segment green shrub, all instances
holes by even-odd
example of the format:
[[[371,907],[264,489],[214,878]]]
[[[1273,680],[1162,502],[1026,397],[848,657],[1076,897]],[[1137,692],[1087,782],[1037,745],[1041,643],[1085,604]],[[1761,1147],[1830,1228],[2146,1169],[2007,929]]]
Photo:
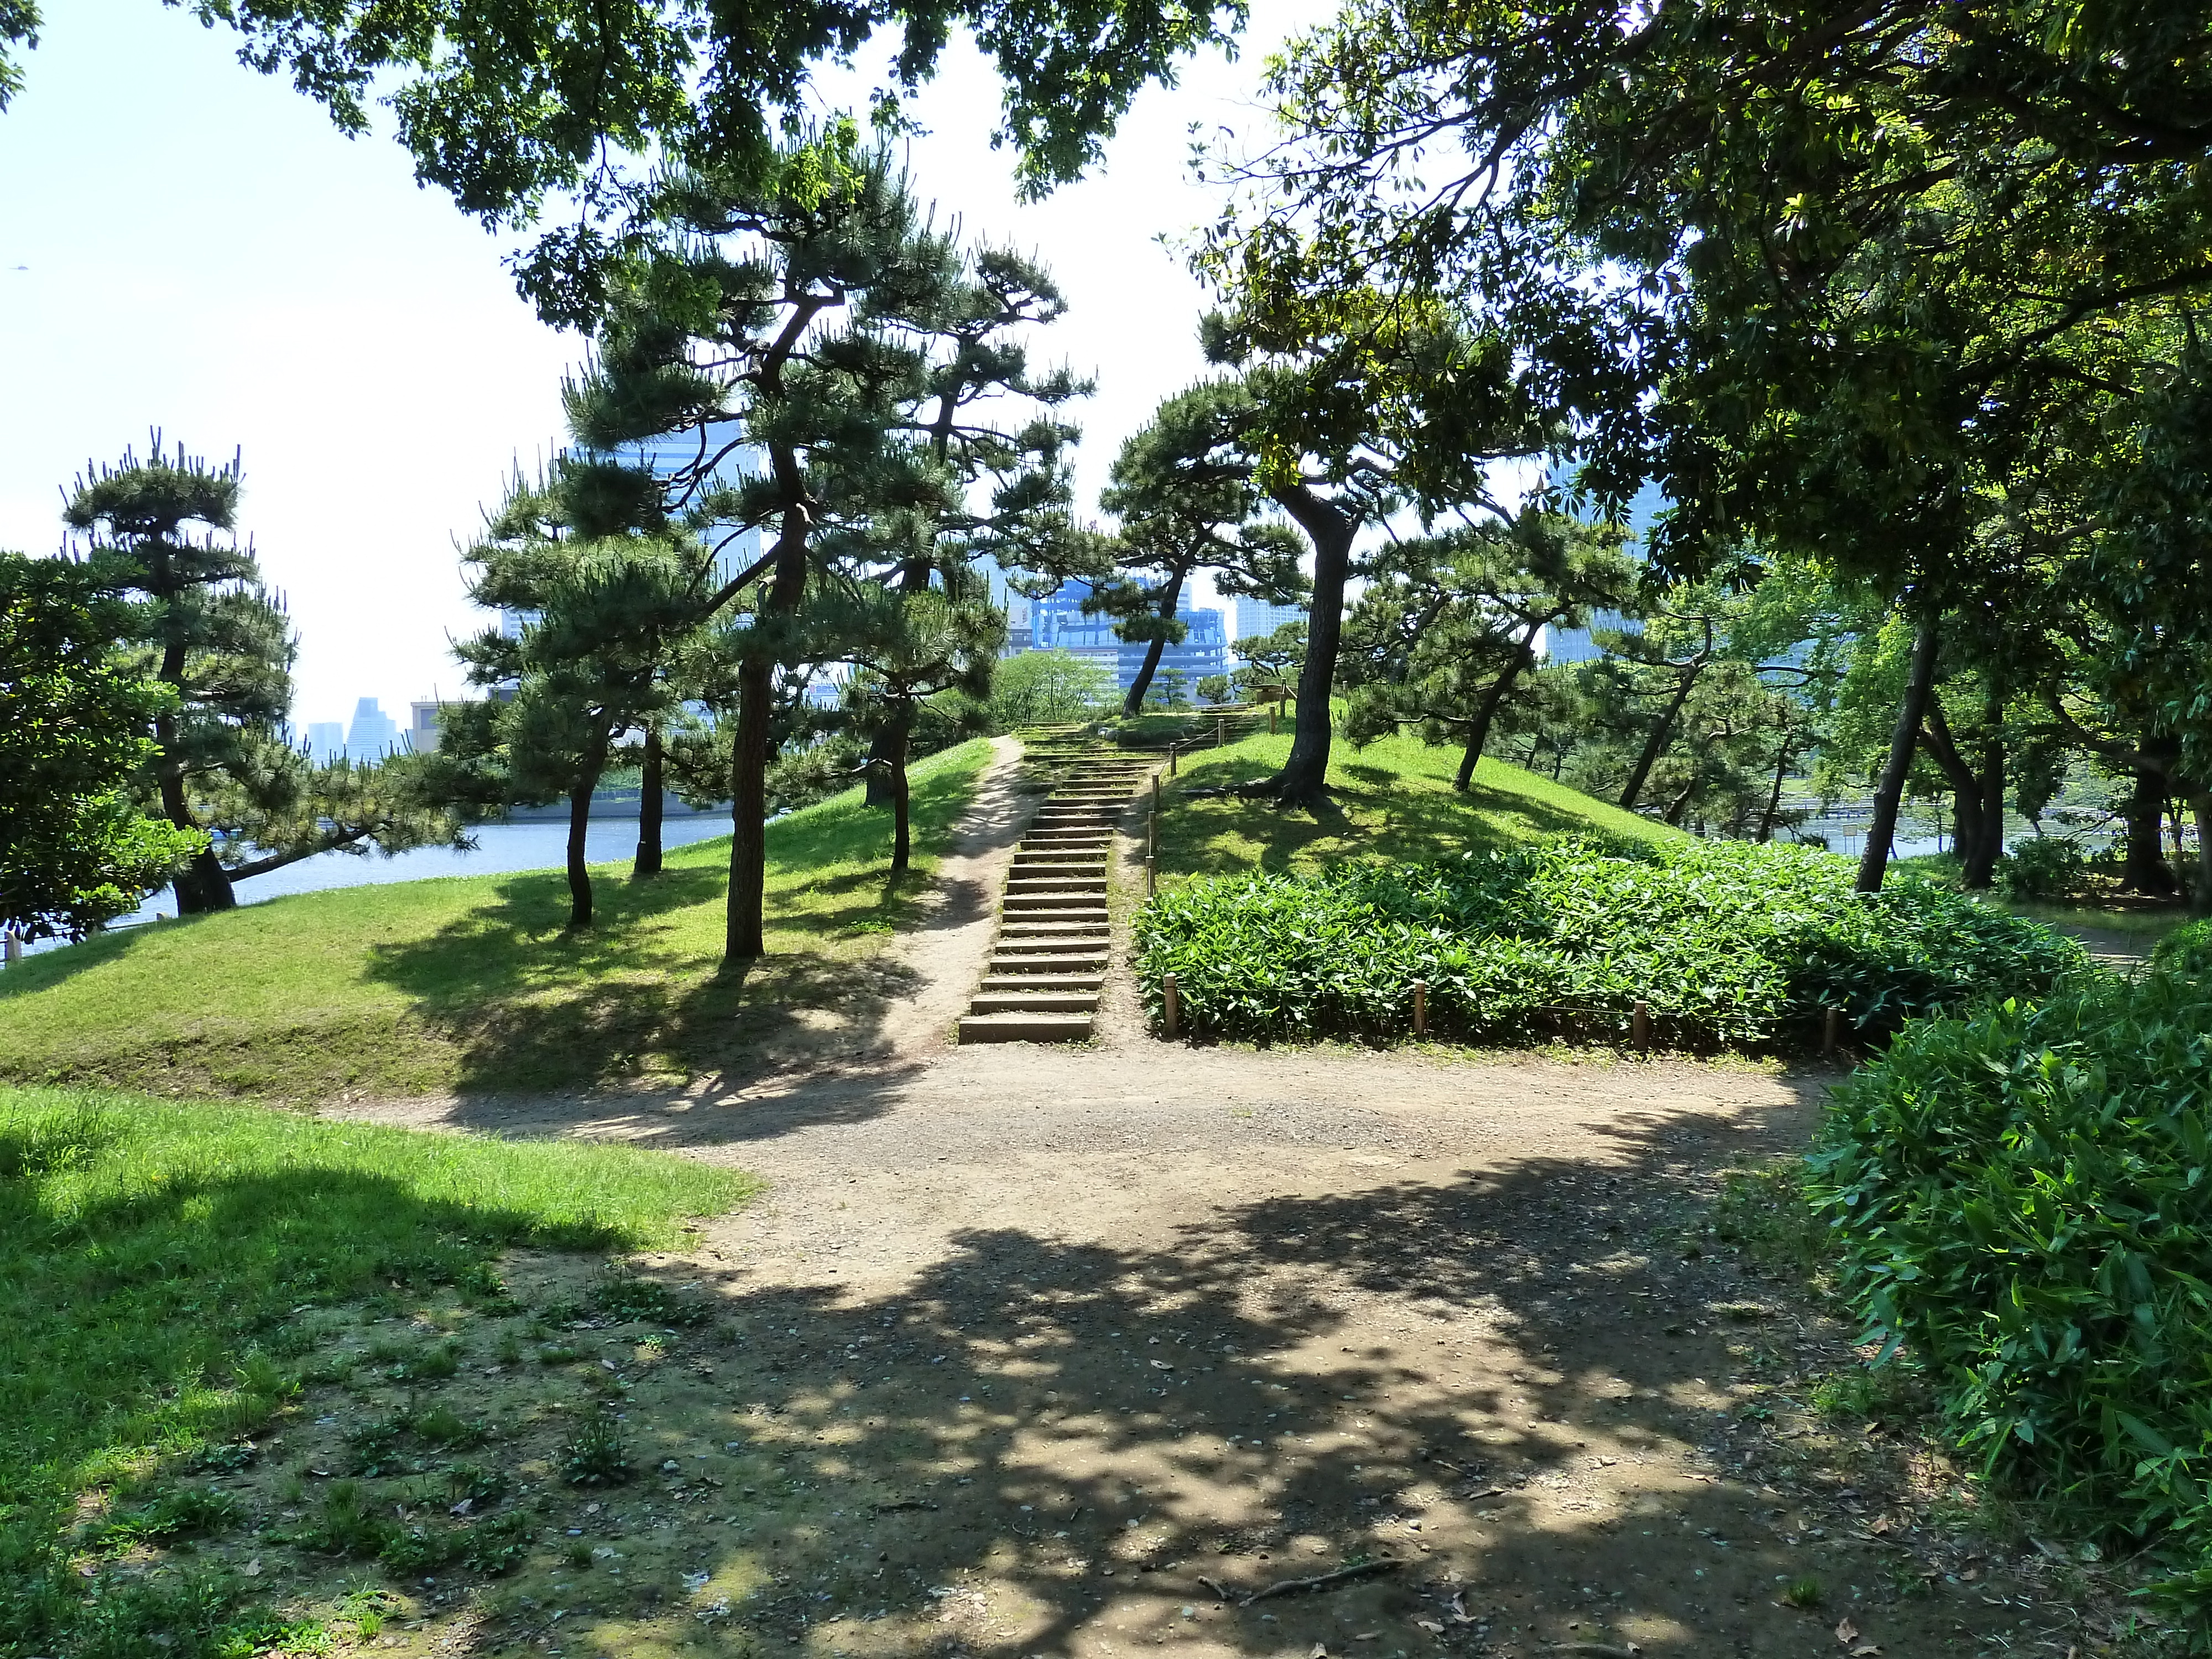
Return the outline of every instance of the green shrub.
[[[2212,978],[2212,920],[2194,921],[2178,929],[2160,941],[2153,954],[2152,965],[2156,972],[2199,978]]]
[[[1164,975],[1176,973],[1184,1026],[1194,1035],[1257,1039],[1402,1035],[1410,1029],[1412,982],[1425,981],[1431,1029],[1467,1039],[1520,1042],[1560,1035],[1617,1039],[1628,1034],[1635,1003],[1646,1002],[1658,1040],[1675,1046],[1765,1045],[1815,1037],[1832,1004],[1863,1034],[1887,1033],[1909,1017],[1997,991],[2041,994],[2087,963],[2081,947],[2049,929],[1909,876],[1869,897],[1854,894],[1850,862],[1807,848],[1689,840],[1631,848],[1570,841],[1425,865],[1352,864],[1314,878],[1257,876],[1197,881],[1155,898],[1137,919],[1139,983],[1157,1014]]]
[[[2157,973],[2136,982],[2085,977],[2038,1007],[2018,1000],[1911,1025],[1836,1093],[1808,1192],[1832,1227],[1840,1284],[1887,1352],[1907,1343],[1924,1367],[1956,1440],[2025,1491],[2068,1502],[2106,1525],[2178,1548],[2191,1568],[2172,1583],[2204,1609],[2212,1591],[2212,981]]]
[[[2087,863],[2080,850],[2070,842],[2041,837],[2024,842],[2000,860],[1993,873],[1996,888],[2008,898],[2039,901],[2057,900],[2078,896],[2086,889]]]

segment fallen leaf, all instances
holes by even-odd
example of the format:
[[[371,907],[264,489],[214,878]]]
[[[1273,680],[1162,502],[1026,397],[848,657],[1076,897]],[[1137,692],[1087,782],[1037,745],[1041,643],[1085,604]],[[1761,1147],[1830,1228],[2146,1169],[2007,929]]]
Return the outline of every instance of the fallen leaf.
[[[1871,1525],[1870,1531],[1875,1534],[1886,1534],[1891,1528],[1891,1522],[1887,1516],[1877,1518]]]
[[[1310,1650],[1307,1659],[1328,1659],[1328,1652],[1324,1644],[1316,1643]]]
[[[1851,1659],[1872,1659],[1881,1653],[1880,1646],[1869,1643],[1853,1647],[1850,1650]]]
[[[1839,1643],[1848,1646],[1860,1635],[1858,1628],[1846,1617],[1835,1627],[1834,1635]]]
[[[1417,1626],[1429,1632],[1440,1635],[1443,1632],[1444,1626],[1438,1622],[1427,1620],[1415,1620]]]
[[[262,1562],[257,1558],[248,1561],[241,1570],[244,1576],[251,1577],[259,1576],[263,1570]]]

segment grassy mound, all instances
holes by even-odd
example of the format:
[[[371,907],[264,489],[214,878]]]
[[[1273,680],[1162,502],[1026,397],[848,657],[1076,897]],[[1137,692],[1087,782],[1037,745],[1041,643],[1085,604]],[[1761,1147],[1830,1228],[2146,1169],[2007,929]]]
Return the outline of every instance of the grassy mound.
[[[1969,1016],[1916,1023],[1838,1092],[1808,1188],[1838,1249],[1842,1286],[1889,1352],[1906,1344],[1935,1386],[1957,1441],[2015,1487],[2073,1510],[2075,1519],[2168,1551],[2200,1644],[2212,1633],[2212,1287],[2205,1275],[2212,1230],[2212,963],[2184,946],[2143,979],[2087,978],[2038,1006],[2009,1000]]]
[[[746,1176],[624,1147],[510,1143],[308,1120],[264,1109],[0,1087],[0,1651],[92,1656],[245,1654],[286,1632],[235,1581],[182,1570],[104,1576],[99,1565],[234,1520],[235,1500],[188,1475],[238,1467],[254,1449],[241,1441],[300,1386],[289,1369],[302,1313],[365,1297],[394,1313],[440,1286],[482,1308],[502,1304],[497,1256],[519,1243],[569,1249],[643,1246],[672,1240],[679,1217],[728,1209],[752,1188]]]
[[[860,1023],[898,988],[868,959],[902,917],[969,799],[990,750],[978,741],[932,757],[914,769],[916,873],[894,890],[889,881],[890,814],[864,808],[857,789],[793,814],[768,829],[768,957],[743,974],[720,973],[729,842],[724,838],[673,849],[660,878],[630,883],[624,865],[601,867],[596,927],[580,937],[565,934],[566,886],[559,872],[447,878],[311,893],[131,931],[29,959],[0,975],[0,1079],[94,1085],[162,1094],[294,1099],[554,1089],[644,1075],[687,1076],[757,1056],[825,1021]]]
[[[1337,1035],[1395,1036],[1410,1030],[1414,981],[1425,983],[1431,1030],[1462,1040],[1520,1043],[1562,1036],[1613,1040],[1629,1035],[1635,1004],[1646,1003],[1655,1038],[1668,1046],[1769,1046],[1815,1036],[1832,1006],[1860,1033],[1888,1032],[1906,1018],[2002,990],[2039,994],[2087,964],[2081,947],[2041,927],[1922,881],[1903,878],[1871,900],[1855,895],[1850,862],[1812,849],[1676,839],[1605,846],[1577,840],[1431,863],[1350,862],[1310,874],[1241,876],[1191,882],[1159,896],[1137,918],[1139,982],[1152,1008],[1161,1009],[1164,975],[1176,974],[1184,1027],[1194,1035],[1266,1040]]]
[[[1420,861],[1465,851],[1498,848],[1572,836],[1647,843],[1680,841],[1682,834],[1496,759],[1482,759],[1468,792],[1451,787],[1460,753],[1404,738],[1381,739],[1358,750],[1340,739],[1334,745],[1328,778],[1333,797],[1317,815],[1211,792],[1267,777],[1285,761],[1292,738],[1285,731],[1184,756],[1174,779],[1164,779],[1159,867],[1164,876],[1218,875],[1258,870],[1285,873],[1322,871],[1349,856]]]

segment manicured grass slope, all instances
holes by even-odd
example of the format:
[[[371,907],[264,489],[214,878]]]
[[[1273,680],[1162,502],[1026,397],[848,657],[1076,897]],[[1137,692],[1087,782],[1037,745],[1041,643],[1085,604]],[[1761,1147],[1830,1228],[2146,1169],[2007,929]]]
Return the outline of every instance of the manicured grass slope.
[[[622,864],[596,869],[598,925],[580,938],[565,935],[566,886],[558,871],[442,879],[307,894],[95,939],[0,973],[0,1079],[288,1099],[556,1088],[646,1074],[686,1075],[736,1062],[781,1038],[800,1036],[811,1010],[860,1018],[896,989],[869,959],[906,908],[970,796],[989,750],[977,741],[925,761],[913,775],[917,872],[895,893],[888,888],[889,813],[865,809],[856,789],[790,816],[769,827],[768,958],[742,974],[720,974],[729,842],[723,838],[672,850],[661,878],[633,884]]]
[[[58,1539],[85,1493],[161,1492],[217,1444],[252,1431],[297,1384],[286,1376],[294,1317],[310,1308],[371,1296],[399,1306],[439,1285],[492,1305],[501,1301],[497,1255],[514,1244],[576,1249],[651,1245],[674,1239],[679,1217],[727,1210],[755,1187],[749,1176],[669,1157],[615,1146],[514,1143],[310,1120],[267,1109],[0,1086],[0,1651],[146,1652],[149,1631],[175,1652],[221,1649],[216,1632],[242,1616],[230,1595],[173,1584],[88,1605]],[[183,1525],[191,1514],[172,1498],[149,1510],[142,1526]]]
[[[1469,792],[1451,787],[1460,753],[1406,738],[1382,739],[1357,750],[1340,738],[1333,748],[1329,779],[1334,799],[1317,815],[1230,796],[1193,796],[1192,792],[1261,779],[1281,767],[1292,741],[1287,731],[1278,736],[1257,735],[1218,750],[1201,750],[1182,758],[1177,778],[1165,780],[1160,859],[1163,876],[1222,875],[1260,870],[1277,873],[1319,871],[1349,857],[1422,861],[1467,851],[1499,848],[1568,836],[1647,842],[1680,840],[1680,833],[1496,759],[1482,759]]]

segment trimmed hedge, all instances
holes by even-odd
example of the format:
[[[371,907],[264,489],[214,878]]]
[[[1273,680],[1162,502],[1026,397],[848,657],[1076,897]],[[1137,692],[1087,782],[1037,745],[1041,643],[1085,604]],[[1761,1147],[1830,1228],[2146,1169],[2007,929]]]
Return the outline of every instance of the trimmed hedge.
[[[1176,975],[1182,1027],[1195,1036],[1261,1040],[1400,1036],[1410,1032],[1413,981],[1425,982],[1430,1030],[1460,1039],[1519,1043],[1562,1035],[1613,1041],[1628,1034],[1636,1001],[1647,1003],[1656,1040],[1676,1047],[1766,1046],[1816,1040],[1829,1005],[1862,1034],[1887,1033],[1908,1018],[1996,993],[2042,994],[2088,963],[2074,940],[1913,876],[1899,876],[1878,896],[1855,895],[1850,861],[1806,848],[1686,840],[1638,848],[1569,841],[1424,865],[1352,864],[1313,878],[1261,876],[1201,879],[1154,898],[1135,921],[1139,987],[1157,1019],[1166,973]]]
[[[2039,1006],[2012,1000],[1966,1016],[1915,1023],[1836,1093],[1808,1190],[1838,1249],[1841,1285],[1886,1352],[1908,1343],[1936,1383],[1955,1439],[2022,1489],[2077,1504],[2084,1518],[2175,1549],[2180,1571],[2166,1585],[2200,1626],[2212,1599],[2212,974],[2165,970],[2133,981],[2087,975]]]

